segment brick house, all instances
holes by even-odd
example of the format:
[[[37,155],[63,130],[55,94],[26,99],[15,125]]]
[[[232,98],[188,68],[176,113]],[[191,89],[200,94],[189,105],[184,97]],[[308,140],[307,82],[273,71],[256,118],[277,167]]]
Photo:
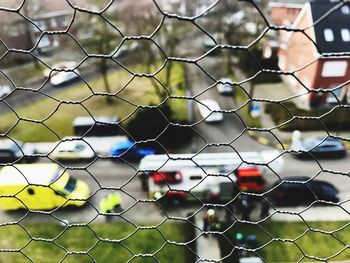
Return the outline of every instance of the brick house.
[[[281,26],[288,27],[293,24],[302,9],[303,5],[297,1],[292,3],[291,1],[287,2],[283,1],[277,2],[269,2],[268,7],[268,19],[270,24],[274,26]],[[280,35],[285,34],[285,31],[280,31],[270,30],[267,34],[267,39],[264,44],[263,50],[263,54],[265,58],[269,58],[277,55],[279,47],[279,41]]]
[[[4,31],[2,34],[2,39],[9,48],[26,49],[31,48],[37,42],[43,31],[56,31],[65,30],[68,26],[74,10],[64,1],[53,1],[46,0],[42,1],[34,1],[29,5],[22,7],[20,12],[33,22],[36,26],[27,21],[19,15],[8,12],[2,12],[0,19],[1,24],[3,25]],[[58,35],[52,35],[45,34],[40,41],[37,48],[39,52],[43,52],[48,51],[58,46],[60,41]],[[12,8],[17,8],[15,4]]]
[[[322,0],[306,3],[293,24],[292,28],[304,30],[301,32],[291,32],[282,36],[278,55],[279,59],[279,66],[282,71],[295,72],[295,77],[289,76],[284,78],[296,94],[304,94],[299,97],[298,105],[299,107],[308,109],[335,103],[337,103],[337,97],[341,102],[347,99],[348,85],[344,85],[350,78],[350,69],[349,65],[350,59],[350,5],[345,5],[341,6],[338,1],[331,1]],[[313,90],[318,89],[327,90],[327,92],[308,92],[308,89]],[[330,9],[340,7],[333,12],[325,15]],[[334,96],[330,91],[333,90]]]
[[[290,3],[282,2],[271,2],[268,4],[269,14],[269,22],[277,26],[283,26],[292,24],[296,19],[302,9],[303,5],[304,4],[298,3],[296,3],[291,1]]]

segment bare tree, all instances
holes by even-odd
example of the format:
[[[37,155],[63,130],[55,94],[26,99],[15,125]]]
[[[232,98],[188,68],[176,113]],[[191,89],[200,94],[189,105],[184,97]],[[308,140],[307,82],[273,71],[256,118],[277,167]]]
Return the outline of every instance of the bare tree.
[[[119,19],[124,29],[124,33],[128,36],[142,36],[144,40],[137,40],[142,46],[142,53],[145,59],[143,64],[147,73],[153,72],[156,64],[159,63],[160,55],[155,45],[150,38],[160,24],[162,18],[159,11],[152,0],[141,0],[136,4],[131,1],[123,1],[119,7]],[[166,100],[168,93],[155,79],[150,78],[150,80],[157,96],[162,101]],[[168,86],[170,81],[170,77],[167,73],[165,86]],[[171,66],[171,62],[167,65],[167,69]]]
[[[34,31],[35,27],[30,21],[26,20],[24,22],[24,26],[25,32],[24,30],[25,42],[25,49],[29,50],[33,48],[35,44],[35,40]],[[37,2],[36,1],[35,5],[31,5],[26,2],[23,6],[21,10],[26,18],[28,18],[34,13],[34,9],[37,11],[44,12],[46,6],[41,4],[43,3]],[[37,70],[41,68],[40,67],[38,60],[33,56],[32,55],[34,65]]]
[[[110,59],[109,57],[115,48],[121,41],[121,37],[117,30],[114,28],[114,24],[117,20],[116,12],[109,13],[108,15],[103,12],[97,13],[87,13],[81,12],[77,17],[73,31],[75,31],[79,40],[90,54],[96,55],[94,64],[97,70],[102,76],[105,92],[111,95],[111,86],[108,79],[108,72]],[[90,1],[92,6],[95,9],[100,11],[105,7],[102,2]],[[107,95],[106,102],[111,104],[113,101],[111,97]],[[81,37],[86,35],[90,37]]]

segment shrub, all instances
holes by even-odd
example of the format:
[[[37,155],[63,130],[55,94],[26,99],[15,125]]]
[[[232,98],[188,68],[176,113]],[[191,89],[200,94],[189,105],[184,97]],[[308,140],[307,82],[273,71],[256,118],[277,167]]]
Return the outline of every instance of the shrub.
[[[324,130],[326,129],[331,131],[344,130],[350,130],[350,119],[346,116],[349,116],[349,108],[337,107],[332,111],[328,108],[316,109],[309,111],[297,108],[292,102],[285,102],[283,103],[270,103],[265,105],[266,111],[267,113],[271,114],[271,117],[276,125],[279,125],[285,122],[289,122],[280,127],[280,129],[286,131],[301,130],[305,131],[320,130]],[[297,118],[292,119],[294,115]],[[313,117],[311,121],[309,117]],[[321,116],[325,114],[325,116]]]
[[[157,107],[153,107],[141,108],[135,113],[135,117],[129,121],[126,125],[125,129],[131,136],[131,137],[137,141],[144,140],[156,140],[166,148],[173,148],[191,142],[192,132],[192,128],[181,126],[188,123],[183,120],[173,120],[173,114],[170,107],[167,103],[165,103]],[[177,123],[174,125],[170,124],[170,122]]]

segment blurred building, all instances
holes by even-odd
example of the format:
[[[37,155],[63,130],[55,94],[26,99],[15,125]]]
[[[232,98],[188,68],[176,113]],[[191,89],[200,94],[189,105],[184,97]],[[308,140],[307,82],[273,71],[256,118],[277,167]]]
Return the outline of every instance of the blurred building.
[[[301,96],[299,106],[303,108],[314,108],[334,103],[347,99],[348,89],[348,85],[342,85],[347,83],[350,77],[350,69],[349,65],[350,59],[350,9],[349,5],[342,5],[337,1],[333,1],[319,0],[306,3],[291,28],[299,30],[299,31],[290,32],[280,36],[280,45],[278,55],[280,69],[286,72],[295,72],[294,76],[290,75],[284,78],[295,93],[300,94],[307,93]],[[329,92],[308,92],[308,90],[327,89],[333,89],[338,86],[334,91],[335,96]]]
[[[290,2],[292,3],[278,2],[271,2],[268,4],[269,12],[269,22],[273,24],[273,25],[280,26],[291,25],[296,19],[302,9],[303,5],[304,4]]]
[[[4,32],[2,32],[2,39],[8,48],[27,49],[27,50],[33,48],[38,43],[37,48],[38,52],[45,52],[57,47],[60,43],[58,35],[42,33],[45,32],[62,31],[66,30],[73,15],[73,11],[67,3],[66,1],[52,1],[47,0],[43,1],[38,1],[26,2],[20,10],[20,15],[16,13],[5,11],[2,12],[0,19]],[[15,4],[12,8],[16,9]]]

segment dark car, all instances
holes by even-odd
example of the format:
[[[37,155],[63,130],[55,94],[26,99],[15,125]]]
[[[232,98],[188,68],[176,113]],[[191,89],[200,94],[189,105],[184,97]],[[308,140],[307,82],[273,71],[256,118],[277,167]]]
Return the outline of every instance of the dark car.
[[[273,203],[279,206],[288,206],[309,205],[314,202],[318,200],[323,201],[327,201],[336,203],[339,202],[338,191],[333,185],[327,182],[319,180],[312,180],[307,177],[291,177],[283,179],[282,183],[279,181],[273,185],[273,189],[270,195]]]
[[[316,137],[311,137],[295,141],[292,145],[293,153],[296,157],[301,158],[310,158],[314,157],[319,158],[343,158],[346,154],[346,149],[344,145],[341,140],[329,137],[325,139],[323,137],[319,137],[315,136]]]
[[[118,157],[122,158],[126,160],[138,160],[142,158],[147,155],[155,154],[155,150],[150,148],[145,148],[141,147],[137,144],[129,140],[127,140],[118,143],[112,147],[110,151],[110,155],[114,157]]]

